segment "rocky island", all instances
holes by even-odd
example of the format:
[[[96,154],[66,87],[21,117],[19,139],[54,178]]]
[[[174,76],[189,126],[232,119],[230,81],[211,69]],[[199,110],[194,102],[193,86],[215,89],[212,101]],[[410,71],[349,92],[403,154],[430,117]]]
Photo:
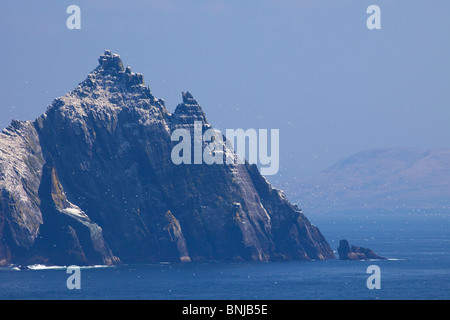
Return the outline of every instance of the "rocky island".
[[[271,186],[254,165],[247,164],[177,165],[171,162],[170,151],[175,143],[171,139],[171,132],[178,128],[192,128],[194,121],[202,121],[203,130],[211,128],[202,109],[190,93],[182,93],[183,100],[171,114],[162,100],[155,97],[144,83],[143,75],[124,67],[120,56],[107,51],[99,57],[99,65],[71,92],[54,100],[45,113],[34,121],[13,121],[0,135],[0,267],[13,263],[22,264],[84,265],[172,261],[270,261],[277,260],[334,259],[334,253],[318,228],[311,224],[299,208],[288,201],[283,192]]]
[[[344,239],[340,241],[338,249],[339,258],[342,260],[367,260],[378,259],[385,260],[386,258],[379,256],[370,249],[360,247],[356,246],[350,246],[347,240]]]

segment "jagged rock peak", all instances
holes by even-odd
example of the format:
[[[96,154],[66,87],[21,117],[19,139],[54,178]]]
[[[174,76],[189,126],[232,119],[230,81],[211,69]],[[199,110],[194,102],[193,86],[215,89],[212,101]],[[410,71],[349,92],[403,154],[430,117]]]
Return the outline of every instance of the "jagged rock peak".
[[[101,67],[106,71],[111,71],[122,72],[124,71],[124,67],[120,57],[120,55],[111,53],[111,51],[110,50],[106,50],[99,58],[98,60]]]
[[[77,107],[78,112],[88,108],[103,109],[113,107],[128,108],[155,109],[157,113],[166,113],[163,100],[155,98],[152,94],[150,88],[145,85],[143,74],[132,72],[130,65],[125,68],[119,55],[107,50],[98,59],[99,65],[92,71],[88,74],[86,79],[79,84],[73,91],[60,98],[54,100],[49,109],[52,110],[58,109],[64,106]],[[97,103],[101,100],[104,103]]]
[[[194,98],[191,93],[187,91],[188,92],[182,92],[183,103],[178,104],[173,115],[177,120],[179,124],[192,124],[196,121],[202,121],[203,123],[207,123],[205,115],[201,107]]]
[[[99,58],[99,66],[95,69],[93,74],[90,75],[91,77],[95,74],[99,74],[105,77],[111,77],[116,79],[124,83],[126,87],[139,86],[145,86],[143,74],[139,73],[134,73],[131,71],[131,67],[127,66],[125,69],[119,54],[112,54],[110,50],[106,50]]]
[[[188,91],[186,92],[182,92],[183,103],[189,105],[198,105],[197,101],[193,98],[192,94]]]

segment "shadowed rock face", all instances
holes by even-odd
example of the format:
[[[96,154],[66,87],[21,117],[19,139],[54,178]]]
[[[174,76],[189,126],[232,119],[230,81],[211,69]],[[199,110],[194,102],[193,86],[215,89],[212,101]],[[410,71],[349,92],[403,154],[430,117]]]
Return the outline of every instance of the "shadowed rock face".
[[[118,263],[170,261],[329,259],[334,257],[332,250],[318,229],[312,225],[297,207],[289,203],[282,192],[272,187],[259,173],[257,167],[246,164],[176,165],[171,162],[171,151],[176,142],[171,142],[171,133],[178,128],[193,130],[194,121],[201,121],[204,130],[211,128],[201,108],[190,93],[183,93],[183,101],[172,115],[165,107],[163,100],[155,98],[144,84],[143,76],[124,67],[119,56],[107,51],[99,58],[99,66],[71,92],[55,100],[45,113],[33,122],[14,121],[0,135],[0,266],[11,263],[78,264],[113,264]],[[236,157],[228,149],[229,156]]]
[[[383,259],[387,259],[376,254],[370,249],[360,247],[356,246],[350,246],[348,241],[344,239],[345,240],[340,240],[340,243],[338,249],[339,258],[342,260],[360,260]]]

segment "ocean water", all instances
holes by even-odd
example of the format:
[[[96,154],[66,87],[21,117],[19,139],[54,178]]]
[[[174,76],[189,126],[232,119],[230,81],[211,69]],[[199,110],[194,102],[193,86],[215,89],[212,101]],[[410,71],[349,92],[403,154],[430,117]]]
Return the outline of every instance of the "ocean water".
[[[33,270],[17,270],[10,268],[0,268],[0,300],[19,299],[204,299],[208,300],[225,299],[260,299],[264,300],[325,299],[450,299],[450,215],[385,215],[309,216],[310,220],[320,228],[334,250],[336,250],[340,239],[347,238],[351,244],[370,248],[389,260],[359,261],[342,261],[338,260],[320,261],[269,262],[247,263],[171,263],[81,268],[81,290],[69,290],[65,284],[69,275],[64,267],[44,268],[36,265]],[[381,289],[367,289],[366,282],[369,275],[366,271],[369,265],[378,265],[381,271]]]

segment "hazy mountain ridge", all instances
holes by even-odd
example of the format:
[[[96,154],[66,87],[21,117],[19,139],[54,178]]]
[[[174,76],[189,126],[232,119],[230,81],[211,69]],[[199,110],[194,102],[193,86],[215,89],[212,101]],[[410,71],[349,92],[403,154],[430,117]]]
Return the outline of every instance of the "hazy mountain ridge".
[[[450,210],[450,149],[384,148],[386,149],[373,149],[360,152],[342,160],[313,177],[292,183],[286,190],[293,200],[310,213],[324,213],[366,210],[373,210],[396,211],[400,210],[413,211],[421,210],[441,212]]]

